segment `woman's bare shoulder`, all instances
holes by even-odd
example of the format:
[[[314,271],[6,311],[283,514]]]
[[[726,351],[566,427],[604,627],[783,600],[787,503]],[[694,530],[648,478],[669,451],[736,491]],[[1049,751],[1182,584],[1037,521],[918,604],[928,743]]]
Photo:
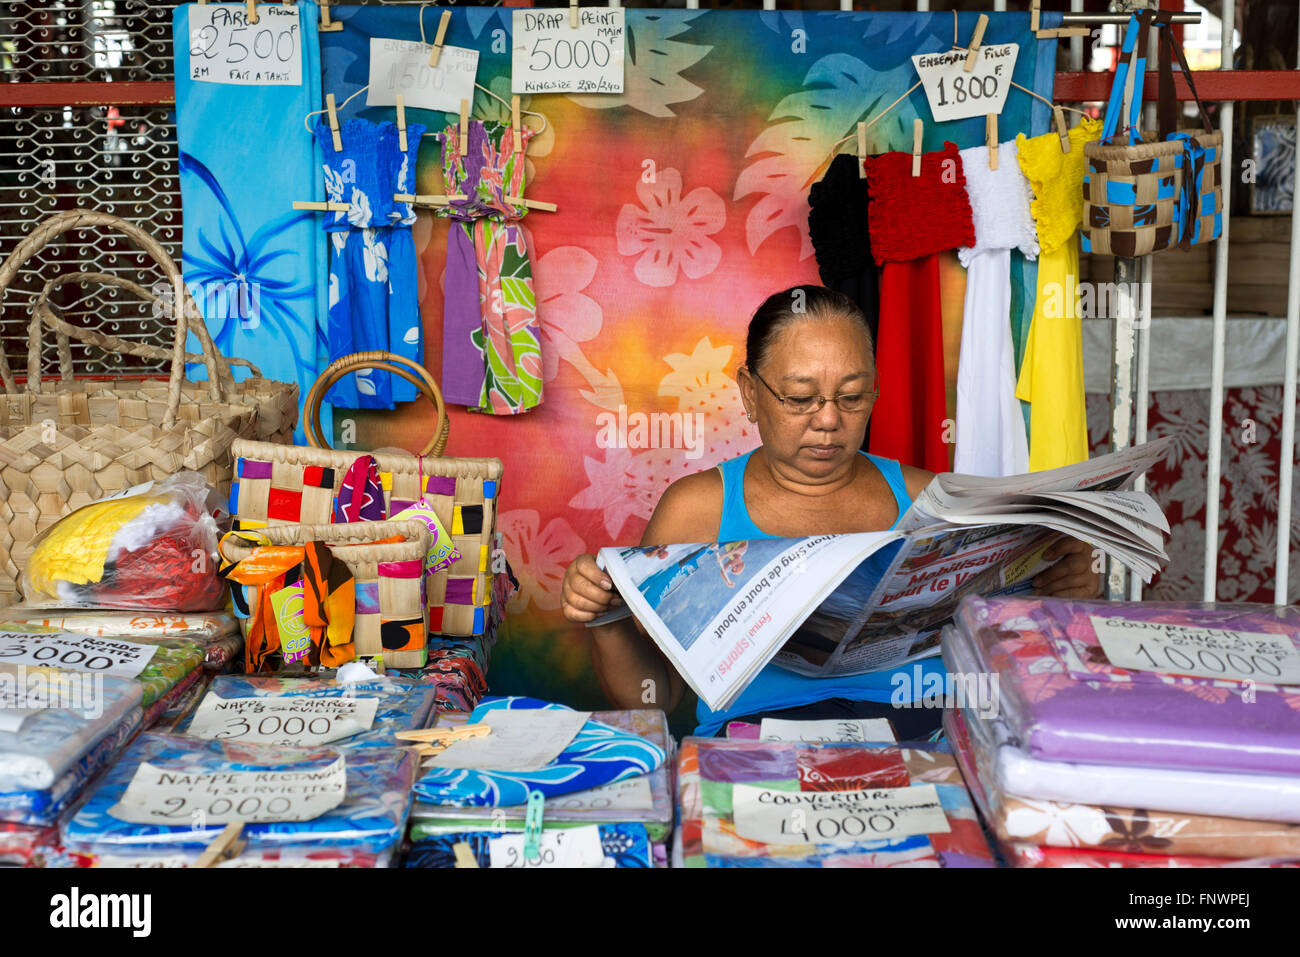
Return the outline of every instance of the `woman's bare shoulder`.
[[[677,479],[665,490],[643,535],[642,544],[676,544],[715,541],[719,529],[722,511],[723,489],[721,475],[715,467]]]
[[[934,477],[934,473],[908,465],[902,464],[901,471],[910,497],[915,499]]]

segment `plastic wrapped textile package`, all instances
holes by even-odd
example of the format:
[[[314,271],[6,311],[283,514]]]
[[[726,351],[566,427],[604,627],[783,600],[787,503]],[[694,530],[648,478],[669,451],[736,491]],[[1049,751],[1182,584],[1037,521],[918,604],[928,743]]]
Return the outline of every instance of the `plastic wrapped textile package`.
[[[469,769],[427,768],[414,786],[415,795],[426,803],[464,807],[505,807],[525,804],[529,791],[538,790],[546,797],[573,793],[649,774],[662,765],[668,756],[665,750],[637,735],[589,719],[553,762],[540,770],[525,772],[500,772]],[[542,709],[572,711],[565,706],[525,697],[503,697],[484,700],[468,717],[468,725],[481,721],[489,711],[503,709],[523,710]]]
[[[201,670],[205,659],[205,650],[200,644],[188,639],[156,639],[140,643],[156,645],[157,650],[136,679],[141,685],[143,694],[142,705],[146,710],[147,716],[150,708],[174,690],[179,684],[195,675],[196,670]],[[161,710],[152,715],[156,719]]]
[[[1285,860],[1263,859],[1239,860],[1183,855],[1136,854],[1088,849],[1072,849],[1045,847],[1029,844],[1016,844],[1003,847],[1003,851],[1013,867],[1022,868],[1289,868],[1300,867],[1300,860]]]
[[[58,840],[58,828],[53,826],[33,826],[9,822],[0,822],[0,867],[31,867],[40,866],[41,855],[44,850],[57,846]]]
[[[491,868],[490,843],[493,839],[520,832],[522,827],[510,830],[478,831],[445,834],[415,841],[407,853],[404,866],[408,868],[453,868],[458,866],[454,848],[457,843],[467,843],[480,868]],[[656,867],[653,846],[643,825],[633,823],[597,825],[604,856],[618,868],[651,868]]]
[[[377,704],[373,722],[369,729],[329,743],[329,747],[344,749],[383,747],[394,748],[403,744],[392,736],[397,731],[422,729],[428,726],[430,718],[434,713],[435,691],[406,677],[388,675],[357,683],[340,683],[331,676],[316,677],[224,675],[213,677],[207,692],[208,698],[223,699],[273,698],[376,698]],[[176,724],[176,733],[188,734],[198,702]],[[222,732],[222,740],[237,740],[238,727],[248,728],[248,722],[236,718],[229,732]]]
[[[348,847],[337,848],[325,847],[246,848],[235,858],[217,862],[213,867],[222,869],[239,868],[384,868],[395,866],[396,847],[377,852]],[[199,849],[169,850],[152,850],[116,849],[103,853],[70,853],[60,845],[59,850],[72,863],[50,862],[46,866],[67,866],[113,868],[153,868],[194,866],[203,851]]]
[[[55,825],[59,814],[78,798],[87,782],[112,761],[141,727],[142,711],[135,709],[115,725],[113,729],[73,763],[51,787],[43,789],[11,791],[0,791],[0,820],[42,827]]]
[[[180,472],[130,495],[89,504],[65,516],[33,540],[33,549],[23,569],[20,584],[27,607],[109,608],[172,611],[204,611],[221,606],[225,583],[217,574],[216,552],[218,524],[212,513],[219,509],[214,491],[197,472]]]
[[[0,664],[0,686],[33,689],[37,679],[50,691],[50,703],[64,704],[68,707],[39,707],[26,716],[16,730],[0,730],[0,793],[49,789],[102,740],[118,730],[124,722],[139,723],[142,688],[139,683],[129,678]]]
[[[384,856],[394,853],[401,841],[411,801],[410,787],[415,771],[415,754],[400,749],[366,748],[347,751],[329,747],[307,748],[268,747],[198,739],[176,735],[149,733],[140,736],[61,826],[62,843],[69,851],[98,855],[128,853],[155,854],[166,852],[197,856],[222,831],[222,824],[195,829],[187,818],[183,826],[130,823],[109,813],[120,800],[143,762],[180,774],[202,775],[235,772],[324,770],[345,757],[347,791],[342,803],[313,819],[299,822],[248,823],[240,837],[248,842],[248,853],[272,850],[304,852],[319,849],[348,849]]]
[[[415,674],[421,682],[434,686],[437,690],[439,711],[473,711],[487,690],[487,682],[483,671],[474,658],[458,649],[439,648],[429,652],[428,662],[423,670]]]
[[[810,744],[687,737],[680,750],[678,786],[683,867],[995,867],[995,861],[953,757],[944,744],[906,743],[895,745],[853,744]],[[871,796],[874,803],[910,803],[905,790],[920,789],[915,796],[939,805],[944,826],[895,838],[815,843],[779,843],[742,837],[736,827],[737,787],[756,787],[762,794],[826,792],[888,792]],[[836,801],[829,797],[809,799],[806,821],[814,819],[816,803]],[[793,810],[784,814],[793,821]]]
[[[1028,799],[1112,807],[1155,808],[1172,812],[1293,823],[1300,822],[1300,779],[1278,775],[1195,771],[1047,761],[1034,758],[1018,744],[1002,716],[962,709],[960,713],[965,723],[979,778],[987,786]],[[954,674],[974,674],[978,670],[964,636],[954,629],[944,630],[942,649],[944,664]]]
[[[20,605],[0,611],[0,629],[23,628],[47,628],[66,633],[119,638],[148,644],[155,640],[179,638],[194,641],[204,648],[204,668],[213,671],[221,671],[242,654],[243,642],[237,620],[233,614],[223,611],[183,614],[166,614],[103,610],[66,611],[33,609]]]
[[[617,783],[547,798],[543,813],[543,829],[595,824],[643,824],[651,843],[662,844],[670,836],[674,819],[672,770],[673,762],[666,760],[649,774]],[[412,811],[410,838],[414,843],[450,834],[521,828],[525,817],[525,807],[521,805],[505,807],[446,807],[417,801]],[[641,737],[670,756],[674,749],[665,714],[657,709],[593,712],[592,721]]]
[[[1016,743],[1036,759],[1142,767],[1290,775],[1300,775],[1300,687],[1268,684],[1264,675],[1284,675],[1288,659],[1300,682],[1300,608],[1155,602],[1132,603],[1026,598],[990,599],[967,598],[954,619],[979,672],[991,671],[998,675],[1004,716]],[[1249,682],[1195,675],[1208,664],[1234,673],[1252,669]],[[1137,669],[1130,662],[1154,662],[1172,670],[1164,656],[1190,670],[1177,675]],[[1107,655],[1118,655],[1130,667],[1116,667]]]
[[[1079,849],[1122,854],[1241,859],[1264,858],[1300,858],[1300,825],[1170,812],[1029,799],[1007,794],[981,780],[966,724],[960,713],[952,709],[944,714],[945,731],[974,801],[1001,845],[1032,844],[1048,849]]]

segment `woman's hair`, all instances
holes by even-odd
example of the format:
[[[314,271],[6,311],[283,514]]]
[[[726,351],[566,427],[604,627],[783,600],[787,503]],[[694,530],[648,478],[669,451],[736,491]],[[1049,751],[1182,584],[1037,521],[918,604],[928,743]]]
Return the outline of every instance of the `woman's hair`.
[[[789,323],[802,319],[825,319],[840,317],[852,320],[860,326],[874,357],[874,346],[866,316],[854,301],[842,293],[817,285],[799,285],[770,296],[756,309],[748,327],[746,346],[746,365],[753,370],[765,359],[772,340]]]

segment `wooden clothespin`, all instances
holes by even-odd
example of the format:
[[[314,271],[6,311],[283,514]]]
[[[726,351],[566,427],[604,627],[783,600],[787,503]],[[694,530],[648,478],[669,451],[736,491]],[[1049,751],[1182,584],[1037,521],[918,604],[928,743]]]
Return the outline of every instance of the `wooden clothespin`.
[[[912,177],[918,177],[921,175],[921,163],[923,131],[923,120],[919,117],[914,120],[913,132],[912,167]]]
[[[458,151],[458,155],[462,157],[467,155],[468,151],[469,100],[462,99],[460,103],[459,136]]]
[[[1071,146],[1069,134],[1069,129],[1062,108],[1057,105],[1052,105],[1053,117],[1056,130],[1060,138],[1062,152],[1068,154],[1071,150]]]
[[[453,847],[456,868],[479,868],[477,860],[474,856],[472,849],[468,843],[462,841],[456,843]]]
[[[867,151],[866,122],[859,122],[857,125],[857,149],[858,169],[859,179],[866,179],[865,167],[864,163]]]
[[[971,72],[976,64],[978,53],[989,19],[986,14],[980,14],[979,18],[970,42],[966,59],[964,65],[964,72]]]
[[[998,115],[990,112],[986,117],[986,144],[988,151],[989,170],[994,171],[998,169]]]
[[[408,149],[408,143],[406,129],[406,119],[404,105],[404,96],[399,93],[395,95],[395,106],[399,138],[399,148],[404,155]]]
[[[221,861],[235,858],[244,848],[247,842],[239,840],[244,824],[240,822],[233,822],[226,825],[224,829],[207,846],[193,866],[199,868],[212,868]]]
[[[529,209],[533,209],[541,211],[555,212],[559,209],[556,204],[552,203],[528,199],[521,197],[506,197],[506,202],[515,206],[522,206]]]
[[[1030,15],[1030,23],[1031,31],[1038,35],[1040,24],[1040,18],[1041,10],[1040,8],[1041,0],[1031,0]]]
[[[443,11],[440,20],[435,39],[433,48],[430,54],[429,61],[429,67],[437,67],[439,62],[443,47],[446,33],[451,19],[451,11]]]
[[[513,150],[515,154],[519,154],[523,152],[523,147],[521,131],[521,112],[520,97],[517,95],[513,95],[511,101],[511,107],[513,138]]]
[[[579,4],[578,0],[569,0],[570,18],[570,25],[572,29],[576,29],[579,25]]]
[[[330,7],[330,0],[318,0],[320,8],[320,21],[318,27],[318,32],[336,32],[343,30],[343,23],[331,20]]]
[[[328,121],[330,127],[334,152],[341,152],[342,146],[336,103],[334,94],[331,93],[326,95],[326,106]]]
[[[395,738],[404,741],[425,742],[440,741],[445,742],[469,738],[481,737],[491,733],[491,726],[483,723],[477,723],[457,727],[435,728],[395,732]]]
[[[332,212],[348,212],[350,208],[350,204],[342,202],[332,201],[323,202],[315,201],[293,201],[292,208],[296,210]]]
[[[468,198],[463,194],[412,194],[398,193],[393,196],[395,202],[407,203],[426,206],[446,206],[453,202],[463,201]]]
[[[259,23],[259,16],[257,10],[257,0],[246,0],[247,16],[248,22],[254,24]]]

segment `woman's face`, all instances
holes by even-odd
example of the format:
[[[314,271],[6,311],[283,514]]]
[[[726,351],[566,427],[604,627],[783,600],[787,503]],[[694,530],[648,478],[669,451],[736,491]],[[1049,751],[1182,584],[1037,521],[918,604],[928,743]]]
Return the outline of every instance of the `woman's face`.
[[[870,391],[876,388],[875,372],[868,339],[861,325],[848,317],[798,319],[785,325],[770,342],[767,354],[756,371],[778,395],[820,395],[830,397],[838,394]],[[754,375],[742,376],[742,394],[747,411],[755,417],[767,456],[777,462],[786,465],[812,480],[833,476],[851,466],[863,440],[871,408],[852,413],[843,413],[833,401],[827,401],[820,410],[804,415],[793,415]]]

